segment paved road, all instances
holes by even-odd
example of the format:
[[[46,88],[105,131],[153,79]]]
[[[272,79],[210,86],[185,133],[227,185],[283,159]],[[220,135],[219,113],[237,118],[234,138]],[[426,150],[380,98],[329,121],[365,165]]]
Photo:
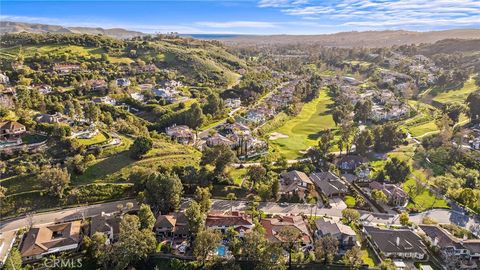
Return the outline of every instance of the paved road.
[[[117,205],[121,204],[124,206],[129,202],[134,203],[134,209],[138,209],[138,203],[134,200],[124,200],[120,201],[99,204],[84,206],[37,214],[10,219],[0,222],[0,232],[14,230],[31,225],[38,225],[85,218],[101,214],[102,212],[109,213],[118,211]]]
[[[118,211],[117,205],[121,204],[125,206],[129,202],[134,203],[134,209],[138,209],[138,203],[133,200],[124,200],[120,201],[79,207],[37,214],[32,215],[28,217],[22,216],[22,217],[5,220],[0,222],[0,232],[14,230],[27,226],[31,224],[38,225],[78,219],[90,217],[101,214],[102,212],[109,213]],[[300,214],[322,216],[326,215],[333,218],[338,219],[342,217],[342,209],[336,208],[323,208],[301,203],[291,203],[284,205],[278,203],[268,202],[260,202],[258,208],[262,211],[268,214],[286,215],[291,214],[296,215]],[[428,216],[440,223],[452,223],[476,232],[480,232],[480,221],[468,216],[460,211],[444,209],[434,209],[418,214],[414,214],[410,215],[410,220],[416,224],[420,224],[425,216]],[[245,211],[248,205],[248,201],[238,201],[220,200],[214,199],[210,210],[219,212],[238,211]],[[367,222],[375,224],[399,224],[398,215],[373,213],[364,211],[360,211],[362,218]],[[181,209],[185,209],[188,205],[189,199],[187,198],[182,200]]]

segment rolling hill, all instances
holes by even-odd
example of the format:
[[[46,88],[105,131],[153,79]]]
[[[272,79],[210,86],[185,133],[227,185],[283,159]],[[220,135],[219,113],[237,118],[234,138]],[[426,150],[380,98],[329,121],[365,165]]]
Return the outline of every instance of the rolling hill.
[[[480,29],[456,29],[452,30],[422,32],[406,31],[400,30],[353,32],[344,32],[332,34],[314,35],[282,35],[260,36],[238,36],[225,39],[227,43],[240,46],[257,45],[261,45],[265,46],[283,44],[283,45],[294,44],[312,44],[331,47],[388,47],[398,45],[428,43],[434,43],[440,40],[449,39],[480,39]]]
[[[18,33],[22,32],[35,33],[68,33],[91,34],[101,34],[117,38],[133,38],[131,37],[146,35],[143,33],[119,28],[105,29],[101,28],[79,27],[66,27],[58,25],[34,24],[20,22],[0,21],[0,33]]]

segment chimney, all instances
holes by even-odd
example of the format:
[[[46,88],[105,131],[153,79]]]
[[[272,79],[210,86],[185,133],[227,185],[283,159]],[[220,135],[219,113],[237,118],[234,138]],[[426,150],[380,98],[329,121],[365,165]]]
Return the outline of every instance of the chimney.
[[[396,245],[399,246],[400,244],[400,239],[397,235],[396,240]]]

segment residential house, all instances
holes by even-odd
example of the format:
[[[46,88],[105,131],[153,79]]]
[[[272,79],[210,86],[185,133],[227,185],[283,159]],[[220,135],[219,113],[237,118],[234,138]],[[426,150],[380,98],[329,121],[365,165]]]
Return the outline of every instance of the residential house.
[[[11,95],[4,94],[0,94],[0,106],[4,107],[9,109],[14,108],[15,104],[13,98],[13,96]]]
[[[407,229],[385,229],[369,226],[364,226],[363,231],[371,247],[376,250],[377,253],[388,258],[398,258],[418,260],[424,260],[427,256],[427,249],[419,236],[412,231]]]
[[[184,212],[176,212],[165,215],[158,215],[154,228],[157,236],[163,238],[168,238],[172,237],[177,238],[184,239],[188,237],[190,233],[189,225],[188,224],[188,220]]]
[[[135,101],[143,102],[145,101],[145,97],[142,93],[136,92],[135,93],[131,93],[130,95],[132,99],[137,100]]]
[[[368,159],[364,157],[357,155],[345,155],[338,159],[336,164],[339,169],[343,171],[350,172],[354,172],[356,168],[363,164],[366,164],[368,161]]]
[[[117,239],[122,218],[119,216],[111,214],[106,214],[102,212],[102,215],[93,216],[90,221],[89,232],[90,238],[96,233],[102,233],[106,235],[110,243],[113,243]]]
[[[241,105],[241,100],[238,98],[235,99],[229,98],[225,100],[225,107],[233,109],[239,108]]]
[[[182,86],[182,83],[180,81],[170,80],[166,80],[159,83],[159,85],[163,88],[169,89],[173,89],[173,90],[177,88],[178,87]]]
[[[71,121],[71,120],[69,117],[65,116],[58,112],[56,112],[56,113],[52,115],[50,114],[38,114],[32,119],[38,123],[45,123],[49,124],[62,123],[67,123]]]
[[[226,229],[232,228],[239,233],[239,237],[243,237],[244,233],[248,232],[254,227],[254,223],[252,221],[250,217],[241,213],[233,211],[231,215],[223,215],[209,214],[206,219],[205,223],[205,227],[209,229],[220,230],[223,234],[228,230]]]
[[[262,112],[260,110],[254,109],[249,111],[245,114],[246,121],[253,122],[253,123],[258,124],[264,122],[266,119],[266,115]]]
[[[31,228],[23,240],[21,250],[21,255],[24,261],[29,261],[41,259],[44,256],[65,251],[77,250],[81,239],[80,238],[81,220],[66,223],[46,225]]]
[[[480,259],[480,239],[460,239],[454,236],[438,225],[425,225],[418,225],[421,230],[425,235],[426,241],[430,246],[438,249],[443,260],[453,269],[470,269],[473,265],[470,261]]]
[[[0,84],[9,84],[10,80],[9,82],[9,77],[7,75],[0,73]]]
[[[268,241],[275,242],[283,242],[286,240],[281,238],[280,232],[286,228],[291,228],[295,230],[301,234],[301,245],[304,246],[311,245],[313,242],[310,232],[306,223],[302,216],[278,216],[278,217],[262,219],[261,218],[260,223],[265,229],[265,236]]]
[[[321,172],[317,173],[311,173],[310,178],[313,182],[321,191],[324,194],[328,197],[340,196],[344,196],[348,192],[348,188],[345,182],[336,175],[331,172]]]
[[[397,206],[405,206],[408,201],[408,194],[404,191],[398,186],[394,184],[384,183],[380,183],[376,181],[373,181],[369,183],[369,185],[370,189],[374,190],[375,189],[380,190],[386,195],[389,204]]]
[[[315,220],[315,235],[316,239],[329,235],[336,238],[339,242],[340,247],[343,249],[349,249],[357,244],[357,240],[355,231],[351,227],[338,222],[334,222],[334,221],[323,218],[319,218]]]
[[[131,83],[129,79],[127,78],[120,78],[116,79],[116,82],[117,86],[122,87],[126,87],[130,86]]]
[[[97,97],[92,100],[94,103],[99,104],[105,104],[115,106],[116,102],[116,100],[108,96],[105,96],[101,97]]]
[[[85,83],[86,86],[90,88],[91,91],[98,91],[102,92],[107,90],[108,86],[106,81],[102,79],[99,79],[95,80],[87,80]]]
[[[289,196],[291,196],[295,194],[299,196],[300,199],[304,199],[309,190],[314,189],[313,181],[304,173],[299,171],[294,170],[289,172],[285,172],[281,174],[280,183],[280,193]]]
[[[46,84],[41,84],[43,85],[39,85],[38,88],[39,92],[44,95],[49,94],[53,91],[51,86]]]
[[[5,140],[16,139],[23,135],[26,131],[26,127],[23,125],[15,121],[3,121],[5,122],[0,122],[0,140]]]
[[[8,231],[4,232],[0,232],[0,268],[2,268],[6,262],[14,243],[16,238],[16,231]]]
[[[196,139],[196,133],[186,125],[179,125],[173,124],[175,125],[166,128],[166,134],[172,138],[170,139],[172,139],[182,144],[184,144],[195,143]]]
[[[207,138],[206,143],[207,146],[210,147],[214,147],[214,146],[222,144],[232,147],[235,143],[230,140],[224,136],[221,135],[217,133]]]
[[[64,74],[68,73],[75,72],[79,71],[81,69],[80,65],[76,64],[54,64],[53,68],[51,69],[55,72],[63,73]]]
[[[173,89],[167,88],[158,88],[153,90],[153,94],[157,97],[159,97],[165,99],[167,102],[172,103],[176,101],[176,97],[179,93],[179,92]]]
[[[361,84],[361,82],[356,79],[352,77],[349,77],[345,76],[343,77],[342,78],[343,82],[347,83],[351,85],[356,86]]]

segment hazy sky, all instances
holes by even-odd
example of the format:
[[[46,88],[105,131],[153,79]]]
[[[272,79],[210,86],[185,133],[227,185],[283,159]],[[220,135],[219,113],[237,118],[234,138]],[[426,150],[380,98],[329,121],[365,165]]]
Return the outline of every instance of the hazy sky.
[[[146,32],[215,33],[250,34],[316,34],[349,31],[400,29],[423,31],[458,28],[480,28],[480,0],[241,0],[223,1],[219,0],[161,1],[98,1],[94,0],[80,1],[69,0],[63,1],[46,1],[0,0],[0,19],[3,20],[72,26],[84,26],[109,28],[119,27]]]

